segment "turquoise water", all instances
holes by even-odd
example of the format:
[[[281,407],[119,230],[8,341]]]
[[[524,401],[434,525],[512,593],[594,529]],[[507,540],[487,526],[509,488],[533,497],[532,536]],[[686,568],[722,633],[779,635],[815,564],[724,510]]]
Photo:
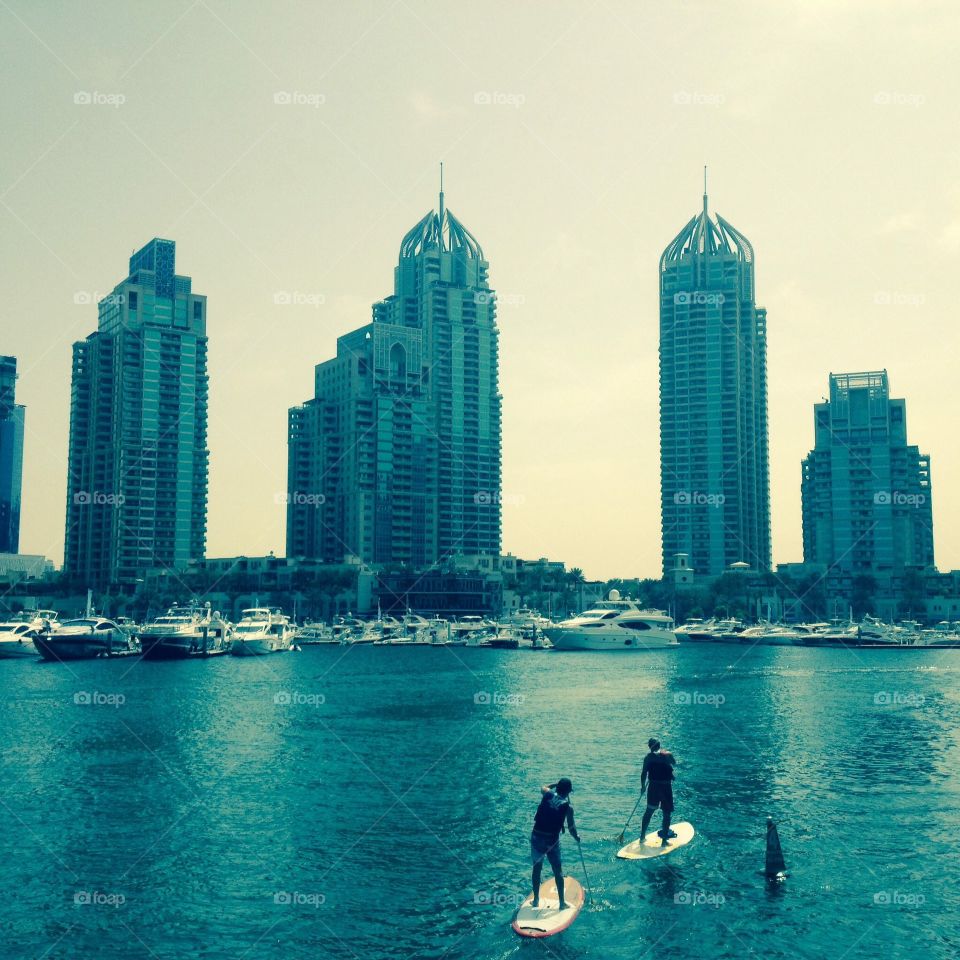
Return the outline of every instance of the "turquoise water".
[[[4,737],[0,855],[6,896],[0,928],[2,957],[271,958],[639,958],[650,952],[676,958],[957,957],[960,939],[956,841],[960,832],[960,652],[814,650],[707,646],[633,655],[415,648],[315,648],[265,659],[174,662],[0,663]],[[573,928],[547,942],[521,941],[508,927],[516,899],[529,890],[528,835],[542,782],[570,775],[592,896]],[[636,799],[639,760],[652,733],[678,756],[677,819],[691,820],[699,832],[691,846],[650,864],[619,862],[615,839]],[[765,816],[778,821],[790,878],[771,888],[762,877]],[[564,864],[583,881],[575,846],[565,839]]]

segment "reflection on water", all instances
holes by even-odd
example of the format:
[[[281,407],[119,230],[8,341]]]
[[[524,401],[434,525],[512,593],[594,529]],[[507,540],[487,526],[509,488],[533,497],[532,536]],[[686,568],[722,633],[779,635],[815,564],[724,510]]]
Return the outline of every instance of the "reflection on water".
[[[5,718],[2,854],[8,889],[18,891],[4,912],[4,956],[227,957],[512,957],[531,947],[550,957],[632,958],[652,949],[682,960],[689,957],[957,956],[953,840],[960,826],[957,771],[960,718],[960,651],[916,652],[738,648],[719,645],[633,655],[413,648],[312,649],[262,660],[156,663],[0,664]],[[546,946],[521,943],[509,930],[510,914],[529,884],[527,839],[541,783],[570,775],[593,896],[578,923]],[[678,755],[677,814],[697,827],[695,842],[668,858],[646,864],[617,861],[615,840],[639,792],[639,763],[652,734]],[[776,886],[762,877],[766,815],[779,822],[790,879]],[[81,690],[123,695],[113,707],[75,704]],[[575,845],[564,840],[565,867],[583,879]]]

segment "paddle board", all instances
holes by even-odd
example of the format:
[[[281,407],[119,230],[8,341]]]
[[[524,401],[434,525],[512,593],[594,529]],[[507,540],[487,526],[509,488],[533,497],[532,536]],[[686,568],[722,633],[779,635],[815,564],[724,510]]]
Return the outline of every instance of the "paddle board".
[[[567,909],[560,911],[555,879],[551,878],[542,883],[540,891],[540,905],[536,908],[532,908],[533,894],[531,893],[516,911],[512,923],[513,930],[520,936],[538,938],[552,936],[568,928],[574,921],[582,908],[585,897],[583,888],[574,877],[564,876],[564,892],[566,902],[570,905]]]
[[[638,838],[619,850],[617,856],[622,859],[637,860],[650,859],[666,855],[687,844],[695,837],[695,831],[691,823],[685,822],[671,824],[671,829],[678,835],[670,840],[667,846],[663,846],[661,837],[654,831],[649,833],[642,840]]]

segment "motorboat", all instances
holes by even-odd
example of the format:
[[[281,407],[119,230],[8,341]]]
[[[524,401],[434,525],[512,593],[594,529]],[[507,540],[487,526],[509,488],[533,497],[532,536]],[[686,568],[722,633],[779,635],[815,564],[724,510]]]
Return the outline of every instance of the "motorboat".
[[[29,622],[17,621],[0,622],[0,659],[27,658],[36,658],[40,654],[34,642],[34,639],[39,631],[38,627]]]
[[[64,621],[54,629],[38,631],[34,637],[34,643],[41,657],[45,660],[68,661],[132,655],[140,652],[139,645],[129,632],[123,629],[114,621],[93,616]]]
[[[235,656],[261,656],[277,652],[289,651],[293,644],[295,632],[288,617],[278,608],[257,608],[244,609],[241,614],[241,619],[234,627],[230,649],[231,654]]]
[[[230,627],[218,612],[213,612],[209,603],[202,606],[197,602],[181,605],[174,605],[163,615],[144,625],[139,634],[144,658],[156,660],[214,656],[227,653],[230,646]]]
[[[611,590],[607,600],[598,602],[586,611],[545,629],[545,633],[556,650],[629,651],[674,648],[678,645],[673,619],[661,611],[644,609],[637,601],[621,598],[618,590]]]
[[[299,645],[340,645],[340,638],[335,635],[332,628],[323,623],[305,623],[294,633],[294,642]]]

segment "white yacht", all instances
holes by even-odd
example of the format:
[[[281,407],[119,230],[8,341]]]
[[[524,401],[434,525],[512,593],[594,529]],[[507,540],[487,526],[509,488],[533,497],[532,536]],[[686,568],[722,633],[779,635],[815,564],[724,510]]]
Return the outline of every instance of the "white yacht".
[[[295,632],[294,641],[300,645],[340,645],[340,638],[335,635],[333,629],[322,622],[314,623],[310,622],[303,625]]]
[[[0,622],[0,658],[4,659],[17,658],[35,658],[39,655],[39,651],[33,642],[39,629],[28,622],[18,621]]]
[[[279,608],[249,608],[242,611],[241,619],[235,626],[230,651],[233,656],[261,656],[276,652],[289,651],[293,644],[295,631],[288,618]]]
[[[188,604],[172,606],[165,615],[156,618],[142,627],[139,633],[144,658],[153,660],[216,656],[227,652],[229,648],[229,625],[217,611],[212,611],[209,603],[201,606],[197,601]]]
[[[546,628],[544,632],[555,648],[561,650],[643,650],[678,647],[673,618],[659,611],[644,609],[635,601],[621,598],[618,590],[611,590],[607,600],[596,603],[589,609],[572,618]]]

